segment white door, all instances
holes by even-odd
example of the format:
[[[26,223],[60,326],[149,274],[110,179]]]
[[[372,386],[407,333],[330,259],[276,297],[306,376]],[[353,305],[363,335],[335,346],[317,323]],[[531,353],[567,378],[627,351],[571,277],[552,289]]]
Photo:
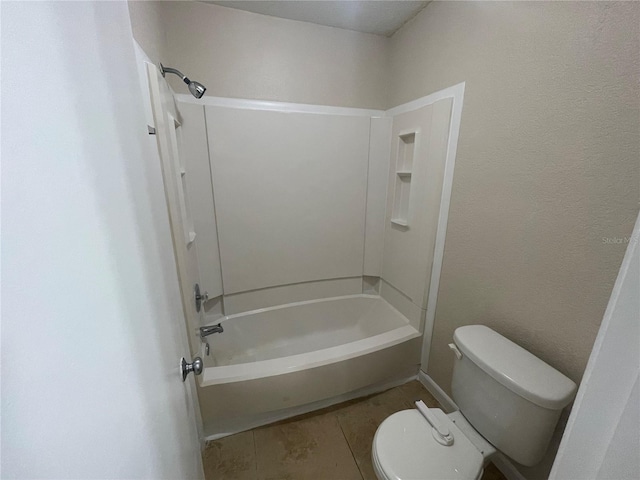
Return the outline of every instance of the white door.
[[[2,116],[2,147],[2,437],[1,468],[3,478],[64,478],[191,479],[204,477],[190,391],[179,375],[178,358],[188,353],[178,282],[155,142],[147,135],[142,94],[130,84],[137,74],[127,2],[2,2],[2,72],[14,72],[2,81]]]
[[[195,285],[200,283],[196,244],[196,236],[189,198],[187,177],[189,174],[185,167],[185,161],[182,140],[182,125],[172,92],[156,66],[150,63],[146,63],[152,109],[158,149],[161,160],[167,206],[169,213],[174,249],[180,284],[184,313],[186,320],[188,340],[193,354],[199,351],[200,342],[196,332],[202,323],[201,318],[204,314],[204,305],[197,312]]]

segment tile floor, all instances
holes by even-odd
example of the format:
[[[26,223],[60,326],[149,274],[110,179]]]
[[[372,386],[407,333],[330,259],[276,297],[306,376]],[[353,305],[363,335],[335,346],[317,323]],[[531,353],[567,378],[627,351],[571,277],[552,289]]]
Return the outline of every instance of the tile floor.
[[[376,429],[383,420],[394,412],[412,407],[415,400],[422,399],[429,407],[439,407],[438,403],[417,380],[378,394],[344,403],[207,443],[203,456],[206,480],[376,480],[371,461],[371,446]],[[485,469],[482,480],[504,480],[504,476],[492,464]]]

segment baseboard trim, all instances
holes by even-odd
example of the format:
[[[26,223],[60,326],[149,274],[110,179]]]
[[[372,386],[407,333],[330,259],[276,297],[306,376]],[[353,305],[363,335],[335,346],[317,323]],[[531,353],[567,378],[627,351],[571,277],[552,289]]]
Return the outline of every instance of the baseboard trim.
[[[431,377],[421,370],[418,372],[418,379],[423,386],[429,391],[440,404],[447,413],[449,413],[460,410],[451,397],[438,385],[435,382]]]
[[[460,410],[454,401],[431,377],[421,370],[418,372],[418,380],[434,397],[448,414]],[[526,480],[526,478],[520,473],[512,462],[506,456],[498,451],[490,460],[503,474],[509,480]]]

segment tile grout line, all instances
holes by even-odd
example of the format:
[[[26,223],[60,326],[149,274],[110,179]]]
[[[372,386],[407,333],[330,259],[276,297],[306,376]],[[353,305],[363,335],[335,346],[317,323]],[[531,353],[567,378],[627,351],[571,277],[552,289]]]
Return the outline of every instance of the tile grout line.
[[[354,462],[357,468],[362,480],[364,480],[364,475],[357,460],[347,437],[345,433],[339,417],[340,416],[336,415],[336,419],[338,424],[340,428],[340,430],[352,456]]]
[[[254,448],[254,459],[255,475],[255,479],[258,480],[258,464],[257,445],[255,435],[255,429],[251,430],[253,440]]]

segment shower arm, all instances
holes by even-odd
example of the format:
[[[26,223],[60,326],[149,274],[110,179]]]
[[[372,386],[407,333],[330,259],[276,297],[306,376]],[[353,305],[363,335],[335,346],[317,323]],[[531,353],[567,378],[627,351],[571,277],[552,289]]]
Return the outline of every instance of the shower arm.
[[[165,67],[164,65],[160,64],[160,72],[164,78],[166,73],[171,73],[181,77],[181,78],[185,84],[189,85],[191,82],[188,77],[187,77],[178,70],[170,67]]]
[[[181,77],[182,81],[187,85],[190,92],[194,97],[200,99],[204,94],[207,88],[202,84],[196,81],[192,81],[178,70],[174,68],[166,67],[160,63],[160,72],[164,78],[167,72],[171,73]]]

